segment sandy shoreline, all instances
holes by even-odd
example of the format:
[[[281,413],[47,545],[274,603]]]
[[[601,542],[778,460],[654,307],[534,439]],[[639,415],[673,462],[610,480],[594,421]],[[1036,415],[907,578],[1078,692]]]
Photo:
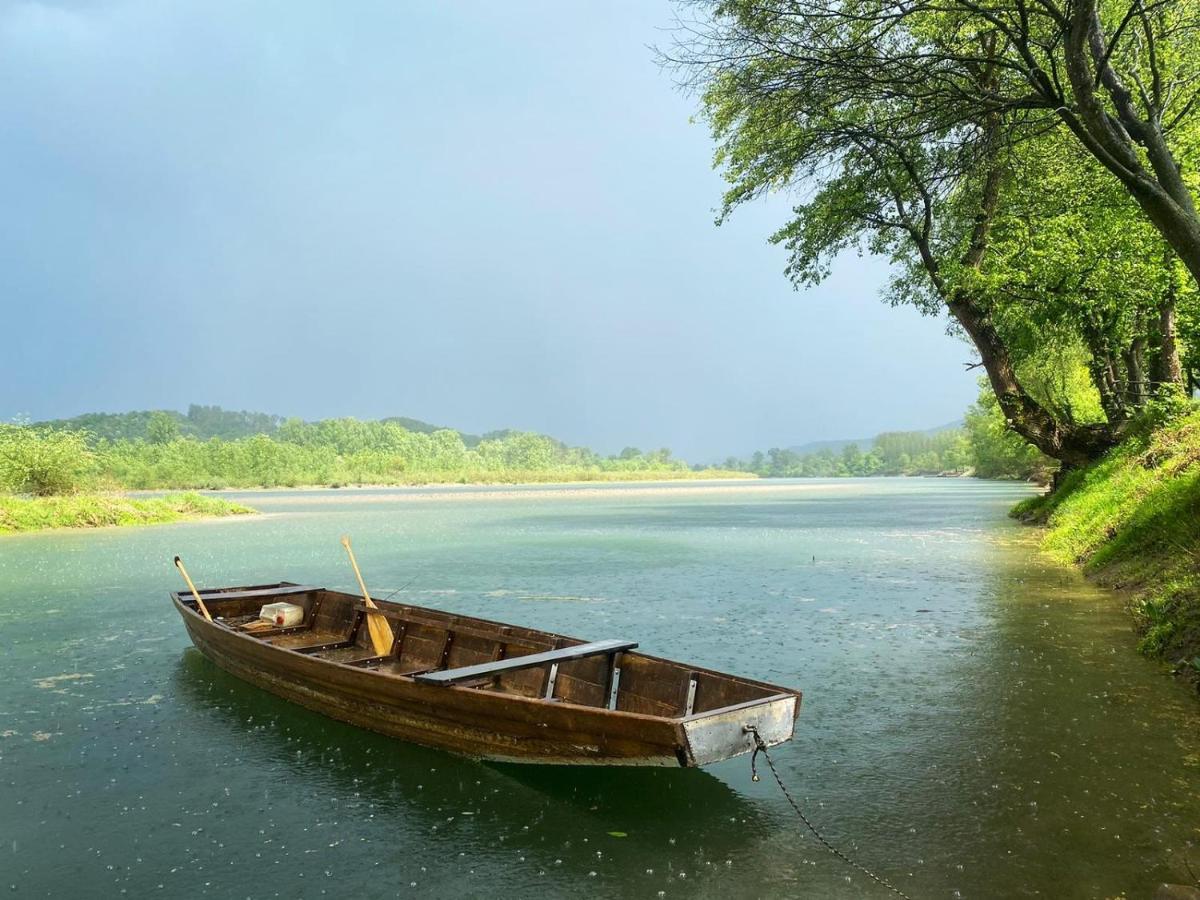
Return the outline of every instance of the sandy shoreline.
[[[213,492],[211,496],[228,496],[251,505],[280,503],[303,497],[304,503],[339,503],[456,502],[508,500],[549,500],[595,498],[669,498],[673,496],[731,496],[768,493],[777,494],[827,493],[844,491],[856,487],[853,483],[823,483],[801,484],[757,480],[683,481],[665,483],[609,482],[599,485],[583,482],[555,485],[489,486],[461,485],[438,485],[396,488],[367,487],[348,489],[294,489],[286,493],[278,490]]]

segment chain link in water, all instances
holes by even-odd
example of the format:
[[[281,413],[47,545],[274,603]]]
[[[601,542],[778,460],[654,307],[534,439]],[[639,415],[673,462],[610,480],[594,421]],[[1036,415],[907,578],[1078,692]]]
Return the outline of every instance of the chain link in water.
[[[752,736],[756,745],[751,757],[752,780],[760,781],[756,765],[757,757],[761,753],[785,798],[807,828],[830,853],[890,891],[905,900],[912,900],[907,895],[888,881],[850,858],[826,839],[811,822],[784,784],[768,752],[767,746],[754,725],[746,725],[743,730]]]

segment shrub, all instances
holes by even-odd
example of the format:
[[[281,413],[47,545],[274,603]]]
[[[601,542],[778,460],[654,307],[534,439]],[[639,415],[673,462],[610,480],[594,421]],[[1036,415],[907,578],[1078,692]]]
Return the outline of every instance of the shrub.
[[[43,496],[74,493],[84,486],[92,470],[93,456],[87,445],[87,434],[81,431],[47,429],[21,424],[0,426],[0,487],[8,491]]]

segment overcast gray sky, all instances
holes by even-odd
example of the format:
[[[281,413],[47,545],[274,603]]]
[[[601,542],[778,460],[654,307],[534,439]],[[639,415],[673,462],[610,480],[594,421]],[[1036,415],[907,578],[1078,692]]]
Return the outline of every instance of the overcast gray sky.
[[[784,254],[765,240],[787,213],[786,197],[745,209],[719,229],[712,222],[722,187],[705,127],[688,122],[696,100],[677,91],[646,45],[666,43],[674,10],[667,2],[239,3],[204,0],[18,3],[0,7],[0,294],[5,334],[0,350],[0,418],[215,404],[306,417],[408,415],[476,432],[502,427],[538,430],[611,453],[624,445],[669,446],[689,459],[953,421],[976,393],[966,345],[944,335],[944,323],[878,301],[886,270],[879,261],[848,257],[821,288],[796,294],[783,277]]]

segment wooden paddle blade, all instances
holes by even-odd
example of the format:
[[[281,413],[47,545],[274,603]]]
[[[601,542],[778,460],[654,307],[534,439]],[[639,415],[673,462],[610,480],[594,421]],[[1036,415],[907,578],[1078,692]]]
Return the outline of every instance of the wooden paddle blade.
[[[384,616],[367,612],[367,619],[368,629],[376,655],[381,656],[389,655],[395,640],[392,628]],[[369,610],[378,608],[370,596],[358,566],[348,535],[342,535],[341,542],[348,555],[357,580],[362,591],[365,604]]]
[[[390,655],[395,639],[394,632],[386,618],[380,613],[366,613],[368,629],[376,656]]]

